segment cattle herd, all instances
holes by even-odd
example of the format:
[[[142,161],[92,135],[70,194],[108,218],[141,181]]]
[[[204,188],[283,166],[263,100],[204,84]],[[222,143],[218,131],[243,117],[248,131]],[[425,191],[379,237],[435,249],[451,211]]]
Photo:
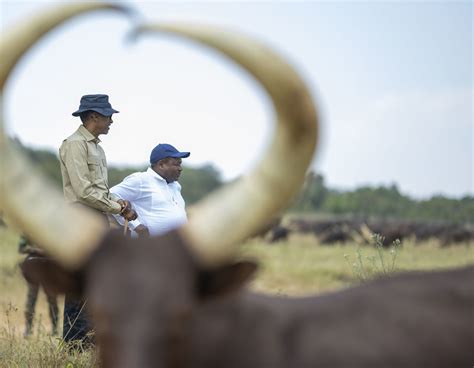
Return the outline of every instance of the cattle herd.
[[[0,210],[29,238],[44,249],[57,264],[54,268],[31,262],[29,270],[45,284],[62,292],[85,294],[95,330],[102,367],[240,368],[387,367],[471,367],[474,363],[474,338],[473,317],[474,295],[474,266],[451,270],[400,274],[334,293],[297,298],[264,295],[248,291],[245,286],[257,267],[256,263],[234,258],[238,245],[288,206],[300,190],[318,141],[318,116],[314,100],[300,76],[283,58],[265,45],[238,32],[211,26],[169,23],[165,24],[133,24],[133,32],[138,38],[145,34],[169,34],[203,44],[220,52],[249,72],[269,95],[275,110],[275,128],[271,142],[258,163],[248,174],[205,198],[195,206],[187,224],[163,236],[145,239],[126,239],[120,231],[107,229],[95,214],[85,209],[66,205],[61,196],[34,169],[27,159],[11,145],[5,133],[2,113],[0,124]],[[2,100],[6,82],[19,60],[45,34],[70,19],[85,13],[107,9],[122,15],[132,14],[123,4],[81,1],[76,3],[67,2],[33,16],[2,32],[0,40],[0,83]],[[364,224],[362,233],[373,224]]]
[[[467,245],[474,242],[474,224],[464,224],[432,222],[393,220],[369,220],[347,219],[315,219],[300,217],[293,217],[283,222],[274,222],[264,235],[265,240],[272,243],[287,239],[290,234],[298,233],[303,234],[311,234],[315,236],[320,244],[353,243],[363,244],[372,242],[372,234],[380,234],[383,238],[383,246],[391,246],[395,240],[411,240],[416,244],[430,240],[437,240],[441,246],[456,245]]]

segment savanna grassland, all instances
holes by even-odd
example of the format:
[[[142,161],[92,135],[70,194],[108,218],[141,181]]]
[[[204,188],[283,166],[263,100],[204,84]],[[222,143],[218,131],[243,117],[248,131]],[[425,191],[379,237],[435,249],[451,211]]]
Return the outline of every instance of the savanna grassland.
[[[409,241],[396,248],[384,249],[373,246],[352,244],[325,246],[319,245],[313,236],[292,234],[287,241],[269,245],[260,240],[254,239],[244,244],[242,248],[242,256],[257,259],[260,265],[259,271],[250,285],[252,289],[263,292],[284,295],[301,295],[328,292],[350,286],[381,274],[406,270],[423,270],[455,267],[474,263],[474,244],[468,244],[443,247],[435,240],[421,244],[415,244]],[[18,253],[18,235],[0,226],[0,367],[89,367],[98,365],[96,354],[92,351],[77,353],[68,353],[58,336],[50,336],[50,324],[46,299],[41,291],[37,304],[33,335],[27,339],[23,338],[24,324],[23,310],[26,299],[27,288],[17,265],[24,256]],[[63,297],[59,297],[60,308],[62,316]]]

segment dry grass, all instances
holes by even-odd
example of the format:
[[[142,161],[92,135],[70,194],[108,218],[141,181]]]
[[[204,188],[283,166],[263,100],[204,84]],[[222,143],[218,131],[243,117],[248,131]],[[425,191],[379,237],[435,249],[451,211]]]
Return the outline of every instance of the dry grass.
[[[243,248],[243,254],[260,260],[260,270],[252,286],[255,290],[280,294],[297,295],[302,295],[310,293],[318,293],[347,287],[360,282],[360,278],[353,267],[357,265],[358,252],[362,255],[364,266],[370,272],[372,267],[369,259],[373,257],[379,266],[378,253],[374,246],[360,246],[354,243],[350,244],[337,244],[329,246],[321,246],[314,236],[308,235],[292,234],[288,240],[272,245],[264,244],[258,240],[253,240],[246,243]],[[397,255],[394,271],[439,269],[474,264],[474,244],[459,245],[447,247],[440,247],[439,241],[434,240],[420,244],[415,244],[412,240],[403,243]],[[391,260],[390,249],[384,249],[383,256],[386,261]]]
[[[18,264],[25,256],[18,253],[18,235],[0,226],[0,358],[0,368],[8,367],[23,368],[82,368],[97,366],[95,351],[78,352],[69,350],[63,343],[61,338],[50,334],[51,326],[45,294],[40,290],[37,302],[34,324],[34,334],[25,340],[23,336],[25,323],[24,314],[24,306],[26,302],[27,287],[19,269]],[[58,300],[60,308],[59,326],[62,326],[62,314],[64,300],[62,296]]]
[[[302,295],[310,293],[319,293],[346,287],[360,281],[353,267],[357,260],[358,250],[364,261],[377,254],[375,248],[366,246],[358,248],[356,244],[320,246],[314,237],[293,234],[289,240],[272,245],[267,245],[258,240],[248,241],[242,248],[242,255],[255,258],[260,262],[260,269],[251,286],[254,290],[285,295]],[[63,346],[60,338],[49,336],[50,325],[46,299],[41,291],[37,305],[34,335],[28,339],[23,338],[24,321],[23,309],[26,299],[26,285],[19,271],[18,262],[24,257],[17,252],[18,236],[4,228],[0,229],[0,367],[60,367],[77,368],[97,366],[97,357],[94,351],[79,353],[71,353]],[[435,240],[421,245],[416,245],[411,242],[404,243],[397,257],[396,264],[397,270],[430,269],[453,267],[474,263],[473,244],[441,248]],[[63,299],[60,299],[60,313],[62,317]],[[390,258],[390,252],[384,250],[384,257]]]

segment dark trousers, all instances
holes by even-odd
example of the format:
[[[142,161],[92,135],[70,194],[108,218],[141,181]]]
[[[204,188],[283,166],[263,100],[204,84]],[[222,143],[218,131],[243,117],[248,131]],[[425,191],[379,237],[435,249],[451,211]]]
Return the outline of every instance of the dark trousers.
[[[63,328],[63,340],[67,343],[73,341],[81,343],[82,347],[90,347],[94,346],[93,328],[90,322],[90,318],[88,315],[86,301],[81,299],[76,296],[66,294],[65,297],[64,313]],[[78,202],[73,204],[75,206],[86,207],[95,211],[101,215],[106,226],[109,226],[108,218],[106,214]]]
[[[81,343],[83,347],[88,347],[94,344],[92,329],[87,312],[87,306],[85,301],[66,294],[65,299],[64,313],[63,330],[63,338],[65,342],[77,341]]]

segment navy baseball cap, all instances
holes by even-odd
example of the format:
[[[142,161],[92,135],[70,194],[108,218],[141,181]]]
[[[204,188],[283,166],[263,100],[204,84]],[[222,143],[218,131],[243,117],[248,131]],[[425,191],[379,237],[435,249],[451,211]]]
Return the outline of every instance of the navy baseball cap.
[[[80,116],[82,112],[89,111],[94,111],[99,113],[105,116],[110,116],[115,113],[117,113],[120,111],[114,110],[109,102],[109,98],[108,95],[102,94],[93,94],[89,95],[83,95],[80,101],[80,105],[78,110],[72,113],[73,116]]]
[[[150,164],[153,164],[160,160],[170,157],[177,158],[185,158],[190,156],[190,152],[182,152],[178,151],[175,147],[169,144],[164,143],[160,143],[153,149],[150,155]]]

